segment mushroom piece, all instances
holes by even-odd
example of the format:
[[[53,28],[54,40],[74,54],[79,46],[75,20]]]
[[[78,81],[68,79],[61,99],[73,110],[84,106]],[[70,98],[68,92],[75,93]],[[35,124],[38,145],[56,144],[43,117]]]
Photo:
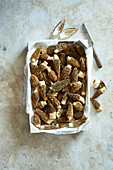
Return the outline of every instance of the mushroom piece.
[[[59,128],[63,128],[67,126],[68,125],[68,121],[66,124],[66,122],[64,123],[58,123],[59,127]]]
[[[68,104],[68,108],[66,114],[66,115],[70,122],[73,118],[73,104],[71,102]]]
[[[94,88],[99,89],[103,88],[104,86],[106,88],[105,84],[102,80],[96,79],[93,81],[93,84]]]
[[[54,54],[54,50],[48,47],[49,48],[44,49],[42,52],[42,54],[48,54],[49,56],[53,56]]]
[[[37,75],[37,77],[38,77],[40,81],[45,81],[45,82],[48,86],[50,83],[50,81],[46,72],[44,70],[43,72]]]
[[[73,100],[75,101],[79,101],[83,103],[84,105],[85,103],[85,99],[81,96],[78,94],[68,93],[69,97]]]
[[[39,91],[40,97],[43,99],[41,100],[46,100],[46,86],[45,81],[40,81]]]
[[[56,92],[57,92],[63,89],[69,84],[70,80],[69,79],[65,79],[65,80],[54,82],[56,83],[52,84],[51,89],[52,90]]]
[[[81,102],[77,101],[79,102],[74,102],[73,105],[77,112],[78,111],[83,111],[84,109],[84,107]]]
[[[79,111],[75,112],[74,113],[74,117],[77,119],[82,119],[84,112],[82,111],[77,112]]]
[[[61,52],[63,53],[60,53],[60,60],[61,68],[64,68],[65,64],[65,55],[66,57],[65,53]]]
[[[49,118],[47,113],[37,108],[36,109],[36,113],[39,117],[40,116],[41,119],[46,123],[47,123]]]
[[[61,80],[63,80],[69,77],[70,74],[72,69],[72,66],[68,64],[69,65],[67,65],[62,69],[61,76]]]
[[[78,78],[79,77],[83,79],[85,78],[86,74],[86,72],[82,72],[81,69],[78,74]]]
[[[60,104],[57,108],[58,109],[56,114],[57,118],[60,118],[63,112],[63,109]]]
[[[66,91],[65,93],[62,97],[62,99],[61,104],[64,105],[66,104],[68,97],[68,95]]]
[[[33,116],[33,124],[38,127],[40,127],[41,123],[40,117],[36,114],[36,111]]]
[[[68,123],[69,121],[66,116],[62,117],[61,117],[57,119],[57,122],[60,123]]]
[[[49,100],[48,101],[48,109],[49,119],[53,119],[52,120],[56,119],[56,109],[55,108]]]
[[[51,80],[55,82],[57,79],[57,77],[56,73],[52,70],[51,69],[51,68],[47,66],[48,67],[46,67],[48,72],[48,76],[49,76]]]
[[[54,125],[53,123],[53,125],[49,125],[45,124],[46,125],[41,125],[40,129],[41,128],[43,130],[58,129],[59,127],[59,125],[58,124]]]
[[[32,88],[33,87],[37,87],[39,85],[39,81],[37,77],[36,76],[32,74],[30,79],[31,83]]]
[[[78,119],[80,120],[75,120],[74,122],[74,120],[69,123],[68,126],[72,128],[76,128],[77,127],[86,122],[84,121],[86,120]]]
[[[98,102],[95,100],[91,98],[90,97],[90,101],[91,101],[93,106],[95,110],[99,112],[103,111],[103,109],[99,102]]]
[[[105,86],[103,87],[102,88],[97,90],[93,96],[92,99],[94,99],[101,95],[102,94],[106,91],[106,87]]]
[[[71,75],[71,82],[76,83],[78,80],[78,70],[75,66],[74,68]]]
[[[58,76],[59,79],[60,77],[60,60],[57,54],[54,54],[53,61],[54,68]]]
[[[58,53],[66,49],[68,45],[67,43],[60,43],[62,42],[58,43],[58,45],[57,45],[55,50],[53,51],[56,53]]]
[[[54,29],[52,34],[54,35],[52,36],[56,36],[61,32],[62,32],[63,29],[65,24],[65,19],[64,19],[58,23]]]
[[[75,52],[75,50],[76,50],[74,45],[69,45],[69,47],[70,51]]]
[[[82,57],[81,57],[79,61],[80,61],[80,67],[81,71],[85,72],[86,70],[86,62],[85,64],[86,58]]]
[[[41,101],[37,104],[36,108],[41,109],[43,109],[47,104],[47,102],[45,101]]]
[[[54,92],[53,90],[52,95],[56,97],[57,97],[58,93],[59,92]]]
[[[82,87],[82,83],[79,81],[75,83],[72,83],[71,86],[72,86],[70,91],[71,93],[75,93]]]
[[[41,54],[40,57],[40,59],[47,60],[51,60],[49,61],[53,60],[53,57],[51,57],[47,54]]]
[[[87,83],[86,85],[86,79],[82,79],[82,86],[81,91],[81,95],[84,96],[86,95],[86,87]]]
[[[37,63],[31,62],[30,62],[29,66],[30,64],[30,68],[31,74],[34,74],[37,68],[38,68]]]
[[[83,57],[85,56],[85,52],[83,47],[78,45],[76,47],[77,52]]]
[[[66,55],[74,58],[79,61],[79,60],[81,56],[75,51],[68,51],[66,54]]]
[[[79,62],[74,58],[69,56],[67,58],[67,64],[70,64],[71,66],[79,68],[80,66]]]
[[[32,62],[34,62],[38,61],[39,57],[40,57],[40,53],[42,49],[42,46],[40,46],[40,47],[36,49],[36,50],[32,55]]]
[[[40,98],[39,93],[39,87],[36,87],[34,91],[33,91],[31,96],[32,104],[33,109],[36,108],[36,107],[38,103]]]
[[[49,64],[45,61],[39,65],[34,74],[37,76],[41,73],[47,68],[47,64]]]
[[[60,35],[60,39],[65,39],[70,37],[79,30],[77,29],[79,28],[68,28],[64,30]]]
[[[52,95],[53,94],[48,93],[47,96],[50,102],[51,102],[54,107],[59,108],[57,107],[61,104],[60,103],[57,98]]]

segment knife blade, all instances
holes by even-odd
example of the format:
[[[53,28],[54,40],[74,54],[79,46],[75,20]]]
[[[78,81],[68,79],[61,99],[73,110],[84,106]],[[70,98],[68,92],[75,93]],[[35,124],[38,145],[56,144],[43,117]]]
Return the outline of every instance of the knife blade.
[[[91,47],[92,45],[93,51],[93,55],[95,60],[98,67],[101,68],[102,66],[101,61],[100,61],[98,56],[97,55],[93,46],[94,46],[94,44],[90,36],[84,23],[83,22],[82,27],[83,31],[85,35],[88,40],[89,47]]]

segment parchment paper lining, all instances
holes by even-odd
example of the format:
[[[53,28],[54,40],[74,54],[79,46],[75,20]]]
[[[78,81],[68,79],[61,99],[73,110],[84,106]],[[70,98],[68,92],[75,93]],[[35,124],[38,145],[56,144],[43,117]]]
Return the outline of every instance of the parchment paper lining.
[[[23,93],[26,94],[26,113],[29,114],[30,132],[33,133],[41,133],[46,132],[44,133],[59,134],[70,134],[77,133],[81,131],[83,131],[88,128],[88,124],[90,120],[90,88],[91,74],[93,59],[93,52],[92,47],[88,48],[88,44],[87,40],[66,40],[62,41],[58,40],[52,40],[48,39],[50,40],[44,40],[36,42],[29,42],[28,45],[28,52],[26,58],[26,64],[24,70],[25,77],[24,88],[25,92]],[[84,112],[84,114],[87,118],[86,122],[78,127],[76,128],[66,128],[68,127],[52,130],[41,130],[34,126],[32,122],[32,117],[34,113],[32,108],[31,97],[31,91],[30,76],[31,76],[29,64],[30,63],[30,59],[35,50],[41,45],[43,46],[43,49],[45,49],[49,46],[55,46],[59,43],[57,42],[73,42],[74,44],[76,43],[83,46],[85,50],[87,61],[87,85],[86,98],[86,102]]]

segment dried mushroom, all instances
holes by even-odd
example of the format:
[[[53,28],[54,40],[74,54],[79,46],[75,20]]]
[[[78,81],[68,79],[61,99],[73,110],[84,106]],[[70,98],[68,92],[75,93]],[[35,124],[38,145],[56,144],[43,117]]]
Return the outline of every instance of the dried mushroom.
[[[47,96],[50,101],[53,105],[54,107],[59,108],[57,107],[61,104],[60,103],[57,98],[53,96],[53,95],[48,93]]]
[[[46,67],[48,71],[48,76],[49,76],[51,80],[55,82],[57,80],[57,76],[55,72],[56,71],[51,70],[51,68],[50,67]]]
[[[40,59],[47,60],[51,60],[49,61],[53,60],[53,57],[51,57],[47,54],[41,54]]]
[[[52,34],[54,35],[52,36],[56,36],[61,32],[62,32],[63,29],[65,24],[65,19],[61,21],[56,25],[56,27],[54,29]]]
[[[68,64],[69,65],[67,65],[62,69],[61,76],[61,80],[63,80],[69,77],[70,74],[72,69],[72,66]]]
[[[40,47],[36,49],[36,50],[32,55],[32,62],[35,62],[39,59],[42,48],[42,46],[40,46]]]
[[[78,94],[68,93],[69,97],[75,101],[79,101],[83,103],[84,105],[85,103],[85,99],[81,96]]]
[[[102,94],[106,91],[106,87],[102,87],[102,88],[97,90],[93,96],[92,99],[94,99],[101,95]]]
[[[40,64],[34,73],[36,76],[37,76],[45,70],[48,63],[45,61],[44,62]]]
[[[58,43],[58,45],[57,45],[55,50],[53,51],[56,53],[58,53],[66,49],[68,45],[67,43]]]
[[[41,128],[43,130],[58,129],[59,127],[58,123],[57,125],[50,125],[44,124],[46,125],[42,125]]]
[[[92,99],[90,99],[95,110],[99,112],[103,111],[103,109],[99,102],[98,102],[94,99],[90,98]]]
[[[36,76],[32,74],[31,77],[30,82],[31,80],[31,86],[33,87],[37,87],[39,85],[39,81],[37,77]]]
[[[36,108],[41,109],[43,109],[47,104],[47,102],[45,101],[41,101],[37,104]]]
[[[70,92],[72,93],[76,93],[82,86],[82,84],[79,80],[78,82],[72,83],[71,86],[72,86]]]
[[[82,82],[81,95],[84,96],[86,95],[86,83],[87,85],[86,79],[83,79]]]
[[[43,71],[43,72],[37,75],[38,79],[41,81],[45,81],[45,82],[48,86],[50,83],[50,81],[46,72]]]
[[[105,84],[102,80],[96,79],[93,81],[93,84],[94,88],[98,89],[102,89],[104,86],[106,88]]]
[[[60,60],[57,54],[54,54],[54,57],[53,62],[54,68],[57,74],[58,78],[60,78]]]
[[[79,28],[67,28],[69,29],[65,29],[60,35],[60,39],[65,39],[70,37],[79,30],[77,29]]]
[[[83,47],[78,45],[76,47],[77,52],[83,57],[85,56],[85,52]]]
[[[40,127],[41,123],[40,117],[36,114],[36,111],[33,116],[33,124],[37,126],[38,127]]]
[[[79,126],[83,123],[85,123],[85,120],[84,120],[78,119],[80,120],[76,120],[69,123],[69,127],[75,128]]]
[[[67,64],[70,64],[71,66],[79,68],[80,66],[79,62],[74,58],[69,56],[67,58]]]
[[[37,108],[36,107],[36,112],[38,115],[38,117],[39,115],[41,119],[46,123],[47,123],[49,118],[47,113],[42,111],[43,110],[41,110]]]
[[[73,104],[71,102],[68,104],[68,108],[66,114],[66,115],[70,122],[73,118]]]
[[[77,101],[79,102],[74,102],[73,105],[77,112],[78,111],[83,111],[84,109],[84,107],[81,102]]]
[[[41,100],[46,100],[46,86],[45,81],[40,81],[39,91],[40,97],[43,99]]]
[[[72,72],[71,77],[71,82],[76,83],[78,80],[78,69],[75,67]]]
[[[65,55],[66,57],[65,53],[60,53],[60,60],[61,68],[64,68],[66,60]]]
[[[51,88],[52,90],[57,92],[58,91],[62,90],[63,89],[69,84],[70,80],[69,79],[65,79],[65,80],[54,82],[56,83],[52,84]]]
[[[74,117],[77,119],[81,119],[83,116],[84,112],[80,111],[76,111],[78,112],[74,112]]]
[[[83,57],[81,57],[79,61],[80,61],[80,68],[82,72],[85,72],[86,70],[86,62],[85,64],[86,59]]]
[[[33,91],[31,96],[32,104],[33,109],[36,108],[37,105],[40,99],[39,92],[39,87],[36,87],[34,91]]]

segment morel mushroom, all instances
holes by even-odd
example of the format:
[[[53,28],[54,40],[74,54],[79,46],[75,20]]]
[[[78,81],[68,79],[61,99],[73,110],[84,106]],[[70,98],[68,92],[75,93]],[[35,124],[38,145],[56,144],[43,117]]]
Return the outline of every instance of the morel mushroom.
[[[104,82],[102,80],[96,79],[93,81],[93,84],[94,88],[99,89],[104,88],[102,87],[106,87]]]
[[[77,112],[78,111],[83,111],[84,109],[84,107],[81,102],[77,101],[79,102],[74,102],[73,105]]]
[[[33,109],[36,108],[36,107],[38,103],[40,98],[39,93],[39,87],[36,87],[34,91],[33,91],[31,96],[32,104]]]
[[[53,58],[54,58],[53,61],[54,68],[57,74],[58,78],[60,78],[60,60],[57,54],[55,54]]]
[[[79,101],[83,103],[84,105],[85,103],[85,99],[81,96],[78,94],[68,93],[69,97],[75,101]]]
[[[98,102],[95,100],[91,98],[92,99],[90,99],[95,110],[99,112],[103,111],[103,109],[99,102]]]
[[[69,65],[67,65],[62,69],[61,76],[61,80],[63,80],[69,77],[70,74],[72,69],[72,66],[68,64]]]
[[[80,66],[79,62],[74,58],[69,56],[67,58],[67,64],[70,64],[71,66],[79,68]]]
[[[30,79],[32,87],[37,87],[39,85],[39,81],[37,77],[36,76],[32,74]]]

